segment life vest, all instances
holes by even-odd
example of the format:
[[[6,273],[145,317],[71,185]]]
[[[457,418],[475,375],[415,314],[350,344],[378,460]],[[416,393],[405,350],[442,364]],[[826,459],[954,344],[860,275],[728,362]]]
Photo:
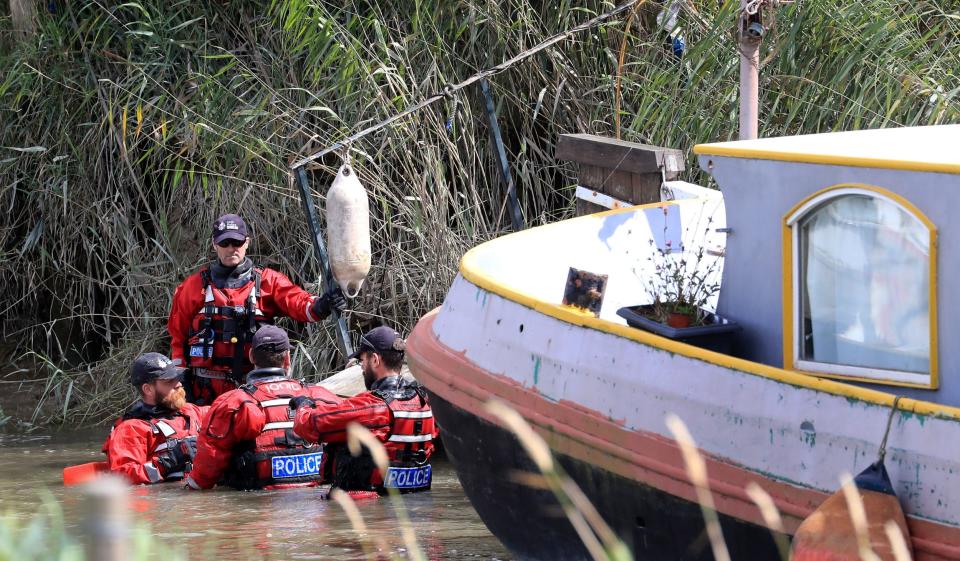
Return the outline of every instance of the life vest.
[[[388,456],[389,466],[386,478],[377,470],[367,450],[358,457],[352,456],[343,444],[327,446],[333,458],[328,472],[334,486],[347,490],[374,490],[383,493],[388,486],[404,492],[422,491],[430,488],[432,480],[432,468],[428,462],[434,448],[435,421],[424,390],[418,383],[406,381],[400,376],[380,380],[371,393],[385,402],[391,413],[391,425],[384,444]]]
[[[320,483],[322,477],[322,446],[307,443],[293,432],[293,411],[289,407],[290,398],[301,396],[316,397],[308,386],[297,380],[287,378],[284,371],[278,368],[265,368],[250,372],[255,382],[240,386],[257,404],[264,413],[265,423],[259,435],[252,441],[246,441],[234,450],[225,478],[227,484],[238,489],[258,489]]]
[[[184,472],[169,473],[162,477],[156,466],[156,461],[160,454],[169,448],[171,444],[179,444],[178,440],[197,435],[200,429],[200,418],[193,420],[188,416],[180,412],[174,412],[150,406],[140,401],[132,407],[119,419],[114,423],[113,428],[128,420],[136,419],[148,422],[152,434],[153,448],[148,454],[148,462],[144,465],[152,483],[165,480],[183,479]]]
[[[252,367],[248,359],[251,337],[264,324],[273,322],[265,317],[259,305],[261,290],[262,271],[256,267],[252,269],[250,282],[238,289],[219,289],[214,286],[209,266],[200,270],[204,298],[203,305],[193,320],[189,334],[185,340],[183,354],[186,367],[192,368],[195,375],[201,378],[216,379],[230,379],[240,384]]]

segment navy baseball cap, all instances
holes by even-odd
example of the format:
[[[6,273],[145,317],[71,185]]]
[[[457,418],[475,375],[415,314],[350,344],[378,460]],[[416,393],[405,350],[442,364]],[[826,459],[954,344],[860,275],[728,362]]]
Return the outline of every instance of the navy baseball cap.
[[[369,352],[380,353],[391,351],[403,353],[406,347],[404,339],[400,336],[398,332],[387,326],[381,326],[373,329],[361,336],[358,348],[347,359],[358,358],[362,352]]]
[[[253,349],[262,349],[274,352],[286,351],[291,348],[287,334],[284,329],[273,325],[265,325],[256,331],[253,336],[251,344]]]
[[[144,383],[148,383],[160,379],[166,380],[175,379],[181,377],[185,369],[175,366],[172,360],[160,353],[154,352],[148,352],[137,357],[133,363],[130,370],[130,381],[135,386],[139,386]]]
[[[217,244],[224,240],[229,239],[240,241],[244,241],[248,236],[247,227],[243,219],[239,216],[235,214],[227,214],[218,218],[213,225],[213,242]]]

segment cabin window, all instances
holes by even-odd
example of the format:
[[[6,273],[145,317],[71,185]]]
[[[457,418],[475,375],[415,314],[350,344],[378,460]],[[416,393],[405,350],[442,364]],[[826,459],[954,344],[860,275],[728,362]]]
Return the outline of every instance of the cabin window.
[[[921,387],[935,387],[932,327],[934,314],[931,278],[933,273],[931,249],[934,231],[918,212],[873,189],[848,187],[829,189],[802,205],[788,220],[791,236],[793,259],[793,368],[818,374]]]

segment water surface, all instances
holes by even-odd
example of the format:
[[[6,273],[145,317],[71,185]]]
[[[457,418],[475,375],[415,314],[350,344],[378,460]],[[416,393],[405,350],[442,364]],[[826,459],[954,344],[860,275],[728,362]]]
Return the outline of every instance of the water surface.
[[[221,559],[271,561],[333,559],[366,559],[355,534],[338,503],[320,499],[323,492],[317,489],[295,489],[278,491],[240,492],[222,488],[203,492],[188,492],[177,483],[132,487],[130,505],[134,521],[149,523],[153,533],[170,544],[179,544],[192,561]],[[62,503],[69,532],[78,533],[83,514],[80,489],[61,485],[63,466],[104,459],[100,449],[107,429],[76,433],[62,433],[49,436],[20,436],[0,435],[0,512],[12,512],[25,517],[37,511],[46,492]],[[442,457],[434,461],[432,491],[402,496],[426,558],[433,560],[453,559],[510,560],[509,554],[481,522],[463,492],[452,466]],[[357,502],[368,528],[393,551],[404,551],[398,525],[389,499],[383,498]]]

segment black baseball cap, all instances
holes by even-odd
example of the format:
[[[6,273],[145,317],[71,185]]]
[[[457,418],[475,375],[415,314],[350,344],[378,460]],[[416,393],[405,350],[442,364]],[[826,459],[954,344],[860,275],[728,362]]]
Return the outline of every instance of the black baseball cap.
[[[291,348],[287,334],[284,329],[273,325],[265,325],[256,331],[253,336],[251,344],[253,349],[262,349],[274,352],[286,351]]]
[[[387,326],[381,326],[373,329],[361,336],[358,348],[347,359],[358,358],[362,352],[369,352],[380,353],[391,351],[402,353],[405,351],[405,342],[398,332]]]
[[[148,352],[137,357],[133,363],[130,370],[130,381],[135,386],[139,386],[144,383],[148,383],[160,379],[166,380],[175,379],[181,377],[185,369],[174,365],[173,361],[165,355],[155,352]]]
[[[239,216],[235,214],[226,214],[219,217],[213,224],[213,242],[217,244],[224,240],[229,239],[240,241],[244,241],[248,236],[247,227],[243,219]]]

